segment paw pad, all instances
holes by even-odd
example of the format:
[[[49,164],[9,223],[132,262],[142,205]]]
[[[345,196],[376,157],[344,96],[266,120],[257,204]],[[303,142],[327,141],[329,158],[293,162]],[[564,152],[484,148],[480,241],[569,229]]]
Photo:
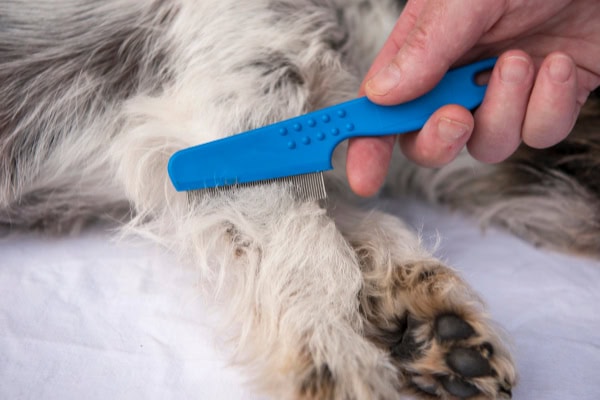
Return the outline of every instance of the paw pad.
[[[492,370],[489,361],[484,358],[477,349],[471,348],[455,348],[448,353],[446,357],[446,363],[453,371],[465,377],[470,378],[488,376],[492,374]]]
[[[510,398],[511,394],[510,390],[511,384],[507,382],[503,384],[497,382],[498,390],[494,393],[488,393],[488,388],[483,392],[476,384],[486,380],[498,381],[499,377],[492,364],[495,351],[494,346],[488,341],[483,341],[482,333],[476,331],[474,327],[456,314],[445,313],[432,320],[430,342],[415,343],[413,338],[416,333],[415,328],[423,326],[426,322],[422,320],[406,324],[406,328],[402,333],[401,340],[398,347],[404,348],[403,358],[396,358],[401,361],[408,362],[415,360],[413,366],[407,365],[411,373],[411,385],[419,393],[427,398],[446,398],[450,396],[454,398],[467,399],[482,395],[501,398]],[[419,365],[420,360],[430,360],[425,362],[427,373],[421,373]],[[439,373],[431,371],[431,362],[439,362]],[[392,356],[398,356],[398,348],[391,348]],[[405,357],[407,352],[412,353],[412,357]],[[413,316],[408,316],[407,321],[413,320]]]
[[[475,334],[475,330],[465,321],[456,315],[452,314],[447,314],[437,317],[435,325],[435,334],[439,341],[462,340],[467,339]]]
[[[442,387],[452,395],[461,398],[467,398],[472,397],[480,393],[479,389],[473,385],[466,381],[456,377],[452,376],[446,376],[441,378]]]

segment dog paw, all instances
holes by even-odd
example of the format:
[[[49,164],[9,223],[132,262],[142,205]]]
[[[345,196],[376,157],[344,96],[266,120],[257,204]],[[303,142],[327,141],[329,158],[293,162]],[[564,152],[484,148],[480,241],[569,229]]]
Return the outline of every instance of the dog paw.
[[[346,228],[345,233],[356,253],[363,277],[363,284],[359,293],[359,304],[366,338],[385,351],[393,362],[402,388],[411,391],[417,398],[450,400],[463,399],[509,399],[516,380],[516,370],[506,347],[494,324],[486,317],[485,308],[479,297],[456,272],[422,249],[418,240],[413,241],[402,224],[382,214],[370,214],[361,227]]]
[[[407,313],[402,324],[403,331],[398,333],[398,340],[390,346],[390,352],[404,376],[406,386],[416,395],[426,399],[510,399],[512,387],[515,381],[514,368],[508,356],[497,339],[488,335],[485,329],[478,329],[482,322],[470,323],[457,314],[449,312],[440,314],[430,320],[422,319]]]

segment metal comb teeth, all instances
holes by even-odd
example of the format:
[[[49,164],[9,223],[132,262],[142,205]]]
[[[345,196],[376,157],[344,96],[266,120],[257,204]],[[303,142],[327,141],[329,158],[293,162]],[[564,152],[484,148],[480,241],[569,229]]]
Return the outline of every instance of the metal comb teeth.
[[[226,186],[213,187],[204,189],[188,191],[188,198],[190,202],[205,197],[203,196],[213,197],[234,192],[239,189],[272,184],[282,184],[288,186],[291,194],[294,199],[301,201],[315,201],[327,198],[323,173],[318,172],[314,173],[297,175],[273,179],[263,180]]]

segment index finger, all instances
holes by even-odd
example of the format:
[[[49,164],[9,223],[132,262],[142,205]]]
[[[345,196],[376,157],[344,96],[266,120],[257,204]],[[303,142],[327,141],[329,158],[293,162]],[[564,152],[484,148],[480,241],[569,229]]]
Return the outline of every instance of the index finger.
[[[366,82],[371,78],[382,68],[390,62],[398,52],[402,46],[407,36],[414,27],[417,20],[426,2],[422,1],[408,1],[405,7],[402,11],[391,33],[376,57],[366,75],[360,87],[359,94],[364,96],[365,92],[364,87]]]
[[[362,87],[366,95],[374,102],[385,105],[398,104],[420,96],[434,87],[451,65],[476,44],[483,34],[502,14],[502,1],[490,0],[428,0],[409,2],[407,6],[407,16],[401,18],[375,61],[368,77]],[[415,23],[410,26],[412,19]]]

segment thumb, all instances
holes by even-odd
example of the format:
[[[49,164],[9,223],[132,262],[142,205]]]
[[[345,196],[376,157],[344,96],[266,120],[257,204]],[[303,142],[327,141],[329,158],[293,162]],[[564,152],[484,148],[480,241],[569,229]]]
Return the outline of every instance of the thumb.
[[[478,42],[482,35],[501,17],[503,1],[491,0],[429,0],[424,2],[409,1],[404,12],[412,14],[412,18],[401,17],[374,63],[363,86],[363,90],[370,99],[379,104],[397,104],[410,100],[423,94],[433,88],[451,66]],[[411,26],[407,28],[406,24],[413,22]],[[419,15],[414,15],[416,9]]]

